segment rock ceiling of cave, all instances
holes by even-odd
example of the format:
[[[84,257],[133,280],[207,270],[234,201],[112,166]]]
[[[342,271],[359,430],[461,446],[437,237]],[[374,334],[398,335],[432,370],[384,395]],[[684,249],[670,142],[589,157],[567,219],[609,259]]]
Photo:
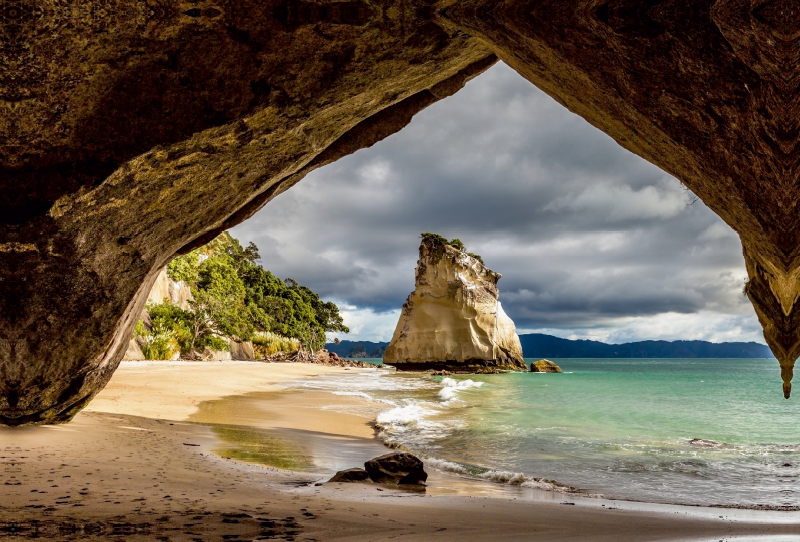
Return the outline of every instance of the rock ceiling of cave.
[[[797,212],[800,165],[800,12],[790,0],[430,0],[225,0],[180,1],[160,0],[7,0],[0,8],[0,304],[0,422],[19,423],[67,419],[103,387],[116,367],[151,282],[168,258],[243,220],[310,171],[402,129],[416,112],[453,93],[499,58],[545,92],[627,148],[677,177],[741,236],[749,277],[746,290],[781,367],[787,398],[795,359],[800,355],[800,219]],[[57,345],[39,339],[45,333],[63,338]]]

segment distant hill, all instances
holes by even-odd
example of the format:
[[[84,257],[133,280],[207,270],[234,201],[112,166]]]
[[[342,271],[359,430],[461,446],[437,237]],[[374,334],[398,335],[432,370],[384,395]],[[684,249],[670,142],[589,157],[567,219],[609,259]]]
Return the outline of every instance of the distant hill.
[[[378,358],[382,358],[385,350],[389,343],[385,342],[355,341],[344,340],[338,345],[331,343],[326,343],[325,347],[329,352],[333,352],[342,357]]]
[[[524,334],[519,336],[525,358],[733,358],[770,358],[774,357],[767,346],[753,342],[737,342],[715,343],[704,341],[644,341],[619,344],[608,344],[596,341],[584,340],[570,340],[544,334]]]
[[[525,358],[774,358],[768,346],[753,342],[737,342],[715,343],[704,341],[644,341],[619,344],[607,344],[599,341],[583,340],[570,340],[544,334],[524,334],[519,336]],[[342,357],[358,357],[381,358],[389,342],[352,341],[344,340],[338,345],[327,343],[324,348]]]

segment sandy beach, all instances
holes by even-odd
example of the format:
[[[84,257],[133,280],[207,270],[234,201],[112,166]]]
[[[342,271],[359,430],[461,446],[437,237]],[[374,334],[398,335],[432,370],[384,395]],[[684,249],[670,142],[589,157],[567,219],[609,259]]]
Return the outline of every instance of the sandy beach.
[[[800,514],[791,512],[760,512],[672,506],[568,498],[560,494],[508,492],[434,473],[428,492],[405,491],[369,484],[315,485],[321,475],[313,470],[294,472],[241,461],[220,454],[219,424],[236,415],[243,427],[255,424],[259,428],[307,435],[324,441],[334,453],[338,442],[371,453],[383,447],[374,439],[371,423],[375,407],[356,397],[336,396],[322,392],[287,393],[279,384],[323,374],[351,372],[344,369],[303,364],[269,364],[238,362],[131,362],[122,364],[107,388],[68,425],[0,429],[1,458],[0,537],[99,540],[252,540],[256,539],[377,541],[382,540],[533,540],[566,541],[735,540],[740,537],[800,535]],[[259,412],[247,416],[242,407],[250,397],[259,397]],[[339,404],[351,407],[345,413],[330,407]]]

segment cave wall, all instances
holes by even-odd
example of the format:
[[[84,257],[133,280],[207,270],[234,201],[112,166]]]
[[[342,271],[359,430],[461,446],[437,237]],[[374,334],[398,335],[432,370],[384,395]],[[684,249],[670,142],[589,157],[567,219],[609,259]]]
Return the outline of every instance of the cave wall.
[[[573,0],[561,2],[545,0],[453,0],[442,4],[443,17],[455,27],[485,41],[505,63],[573,112],[613,138],[620,145],[675,176],[740,235],[749,277],[745,290],[762,325],[766,341],[781,364],[785,398],[790,396],[793,366],[800,352],[800,213],[796,212],[800,189],[800,63],[800,12],[792,3],[779,0]]]
[[[0,7],[0,421],[9,425],[67,421],[103,387],[117,366],[157,272],[175,254],[189,250],[248,217],[314,169],[371,144],[403,128],[416,112],[455,92],[499,58],[565,106],[632,151],[677,177],[740,234],[750,279],[746,289],[781,366],[787,398],[795,359],[800,353],[798,171],[800,160],[798,104],[800,18],[785,0],[209,0],[182,2],[171,0],[9,0]]]
[[[486,46],[467,35],[449,34],[432,21],[433,11],[426,2],[212,2],[196,3],[122,1],[111,3],[88,1],[68,6],[57,3],[23,2],[2,14],[3,67],[0,73],[3,119],[0,125],[0,207],[4,221],[0,228],[0,422],[10,425],[67,421],[105,385],[118,364],[157,272],[177,252],[187,250],[246,218],[313,169],[371,144],[404,127],[415,113],[458,89],[497,60]]]

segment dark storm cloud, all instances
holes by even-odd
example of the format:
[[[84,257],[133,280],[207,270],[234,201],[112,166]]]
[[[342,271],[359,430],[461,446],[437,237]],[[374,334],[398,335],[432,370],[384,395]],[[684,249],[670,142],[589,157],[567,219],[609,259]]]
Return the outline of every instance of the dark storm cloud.
[[[622,148],[501,64],[472,82],[460,93],[423,111],[401,133],[313,173],[233,232],[260,245],[264,265],[281,277],[293,277],[326,297],[378,313],[398,309],[412,288],[420,232],[429,230],[464,240],[470,250],[482,254],[488,266],[502,273],[500,300],[520,330],[544,329],[564,335],[591,336],[594,329],[600,338],[645,338],[646,334],[669,337],[693,330],[696,337],[751,340],[760,336],[752,309],[740,293],[745,273],[737,236],[700,202],[691,203],[693,199],[674,178]],[[657,317],[670,314],[659,326]]]

